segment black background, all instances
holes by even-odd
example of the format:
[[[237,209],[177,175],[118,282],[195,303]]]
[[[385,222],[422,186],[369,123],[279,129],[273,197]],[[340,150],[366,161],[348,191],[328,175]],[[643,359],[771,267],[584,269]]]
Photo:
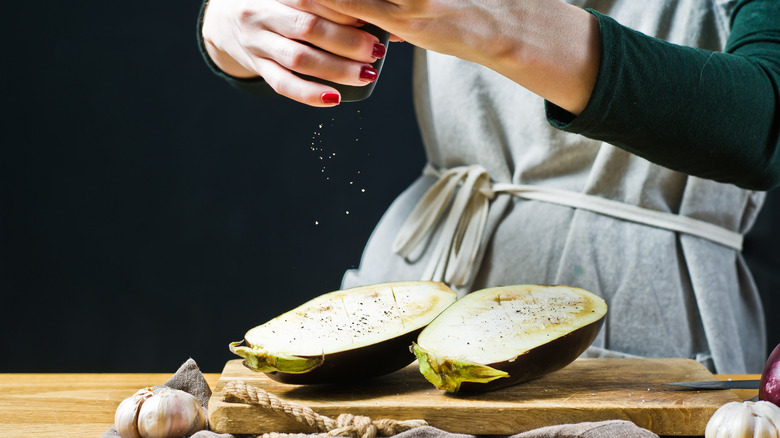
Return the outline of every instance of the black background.
[[[420,173],[424,159],[411,101],[409,45],[392,43],[378,86],[370,99],[323,111],[280,99],[258,99],[233,89],[206,69],[195,44],[195,26],[200,0],[178,2],[74,2],[65,4],[15,3],[8,5],[4,53],[0,225],[0,372],[173,372],[186,358],[193,357],[204,371],[217,373],[232,356],[226,344],[240,339],[246,330],[311,297],[338,288],[343,271],[358,264],[362,248],[373,227],[393,198]],[[780,279],[779,233],[780,202],[771,199],[744,248],[763,293],[777,302]],[[772,315],[768,309],[771,346],[780,341],[780,330]]]

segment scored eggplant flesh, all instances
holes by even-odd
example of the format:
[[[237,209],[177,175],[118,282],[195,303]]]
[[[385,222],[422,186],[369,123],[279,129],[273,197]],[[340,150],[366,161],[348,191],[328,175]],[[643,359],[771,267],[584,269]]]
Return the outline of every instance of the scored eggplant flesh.
[[[323,383],[382,375],[399,369],[414,361],[414,355],[410,354],[408,348],[423,328],[456,299],[456,293],[442,283],[426,281],[413,281],[377,284],[327,293],[248,331],[244,338],[245,347],[239,342],[231,343],[230,350],[245,359],[244,364],[255,371],[264,372],[274,379],[289,383]]]
[[[599,297],[582,289],[563,286],[518,285],[492,288],[474,292],[462,298],[443,312],[423,330],[413,348],[424,376],[438,388],[451,392],[462,390],[485,391],[536,378],[561,368],[577,358],[593,341],[601,326],[607,310],[606,303]]]

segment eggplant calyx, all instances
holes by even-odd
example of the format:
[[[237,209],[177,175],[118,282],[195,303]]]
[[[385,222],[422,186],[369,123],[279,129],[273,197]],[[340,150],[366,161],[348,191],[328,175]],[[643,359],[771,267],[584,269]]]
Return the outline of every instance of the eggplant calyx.
[[[267,373],[270,372],[281,372],[295,374],[299,374],[308,372],[321,365],[324,360],[324,356],[314,357],[305,357],[275,354],[272,354],[258,346],[242,346],[243,341],[237,341],[229,344],[230,351],[244,359],[243,364],[248,368],[254,371]]]
[[[487,383],[500,378],[510,377],[508,373],[482,364],[463,359],[451,359],[438,356],[422,348],[415,342],[412,346],[412,350],[418,360],[420,370],[424,377],[437,388],[449,392],[457,392],[463,382]]]

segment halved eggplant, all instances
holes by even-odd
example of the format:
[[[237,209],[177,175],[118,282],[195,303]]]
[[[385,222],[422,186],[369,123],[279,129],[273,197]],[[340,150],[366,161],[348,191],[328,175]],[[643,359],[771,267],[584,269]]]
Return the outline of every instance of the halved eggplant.
[[[582,289],[564,286],[516,285],[484,289],[464,296],[444,311],[422,331],[412,348],[418,360],[421,373],[436,387],[449,392],[466,391],[487,391],[534,379],[558,370],[572,362],[590,346],[601,327],[608,305],[599,297]]]
[[[255,371],[263,372],[273,379],[285,383],[301,384],[332,383],[343,381],[354,381],[387,374],[402,368],[413,362],[416,357],[408,350],[421,331],[442,311],[456,300],[456,292],[439,282],[420,281],[386,283],[360,287],[327,293],[248,331],[243,342],[230,343],[230,350],[244,359],[244,365]]]

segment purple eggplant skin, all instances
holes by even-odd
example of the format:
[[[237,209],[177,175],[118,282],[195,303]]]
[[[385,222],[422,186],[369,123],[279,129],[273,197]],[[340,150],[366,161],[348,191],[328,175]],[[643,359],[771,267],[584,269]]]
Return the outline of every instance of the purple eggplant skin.
[[[760,381],[758,399],[764,401],[768,401],[780,407],[780,344],[778,344],[769,355],[762,373]]]
[[[277,371],[264,373],[270,378],[281,383],[302,385],[307,384],[354,383],[389,374],[407,366],[415,360],[414,354],[410,351],[409,347],[418,336],[424,327],[412,331],[384,341],[359,348],[326,354],[321,365],[306,373],[288,373]]]
[[[605,317],[601,318],[552,341],[534,348],[521,355],[509,360],[484,365],[507,372],[510,376],[485,383],[469,382],[462,382],[458,393],[486,392],[517,384],[538,378],[559,370],[576,360],[593,342],[603,324]]]

